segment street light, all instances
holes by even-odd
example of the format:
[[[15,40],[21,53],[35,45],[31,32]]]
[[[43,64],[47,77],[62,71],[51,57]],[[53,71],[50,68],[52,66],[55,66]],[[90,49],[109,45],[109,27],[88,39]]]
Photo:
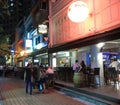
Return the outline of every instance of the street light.
[[[87,4],[84,2],[78,0],[74,2],[69,6],[68,11],[68,16],[71,21],[78,23],[83,21],[88,17],[89,13],[89,9],[87,8]]]
[[[11,65],[14,65],[14,49],[12,48],[10,52],[11,52]]]

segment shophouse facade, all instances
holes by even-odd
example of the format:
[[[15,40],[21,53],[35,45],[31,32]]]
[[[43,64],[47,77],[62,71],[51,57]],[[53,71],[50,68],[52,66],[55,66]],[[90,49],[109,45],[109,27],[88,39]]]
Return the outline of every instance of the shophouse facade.
[[[16,28],[19,29],[23,31],[22,35],[23,37],[18,41],[18,39],[16,39],[17,43],[16,41],[16,49],[15,47],[16,52],[20,52],[15,54],[17,54],[17,55],[15,59],[18,66],[23,67],[27,65],[29,61],[30,62],[33,62],[33,64],[39,64],[41,63],[48,64],[48,55],[47,51],[48,47],[48,5],[47,1],[41,0],[43,1],[38,1],[38,2],[32,10],[29,16],[24,21],[22,24],[19,25],[21,26]],[[21,36],[21,34],[16,31],[16,37],[17,37]],[[21,46],[19,42],[20,42],[22,43],[24,47],[20,50]],[[20,28],[23,27],[23,29]],[[23,55],[20,55],[21,54]]]
[[[49,23],[50,43],[49,50],[50,59],[50,63],[52,67],[59,67],[61,64],[61,62],[67,63],[68,66],[72,66],[76,59],[78,59],[79,63],[83,60],[84,60],[86,64],[92,68],[99,67],[100,69],[100,74],[101,84],[104,84],[104,75],[103,62],[106,60],[110,60],[110,57],[117,57],[120,61],[120,51],[119,47],[120,35],[120,1],[118,0],[96,0],[80,0],[83,2],[87,4],[87,8],[89,9],[89,14],[87,18],[83,21],[78,23],[74,22],[71,21],[68,16],[68,9],[71,4],[76,1],[70,0],[50,0],[49,3]],[[106,48],[106,44],[109,45],[116,45],[113,47]],[[104,43],[100,48],[96,46],[100,43]],[[117,44],[110,43],[110,42],[114,41],[115,39]],[[81,13],[78,14],[82,14],[82,11]],[[109,57],[109,58],[106,57],[110,56]]]
[[[16,65],[20,67],[23,67],[23,64],[25,56],[24,49],[25,49],[24,40],[24,22],[22,19],[18,24],[16,28],[15,37],[15,41],[13,47],[14,45],[14,65]]]

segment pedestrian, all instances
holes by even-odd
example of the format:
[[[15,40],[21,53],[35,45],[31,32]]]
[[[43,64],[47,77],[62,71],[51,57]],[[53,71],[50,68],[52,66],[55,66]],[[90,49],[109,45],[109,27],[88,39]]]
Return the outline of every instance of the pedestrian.
[[[40,69],[43,69],[44,65],[43,67],[43,63],[42,62],[39,66]]]
[[[28,94],[32,95],[32,83],[33,79],[32,70],[32,63],[30,63],[29,65],[28,63],[26,70],[25,69],[26,75],[25,79],[26,83],[26,94],[30,93]],[[30,90],[29,92],[27,91]]]

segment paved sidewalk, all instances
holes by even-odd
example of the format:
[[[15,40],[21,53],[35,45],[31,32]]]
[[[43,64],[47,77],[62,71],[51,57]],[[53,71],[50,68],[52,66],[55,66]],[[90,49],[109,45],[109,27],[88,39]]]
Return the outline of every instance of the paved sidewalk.
[[[33,89],[33,95],[26,94],[25,91],[25,84],[23,80],[12,78],[1,78],[0,76],[0,105],[85,105],[85,103],[78,101],[74,99],[72,99],[72,98],[60,93],[57,91],[53,89],[49,89],[47,94],[42,94],[37,90],[39,89]]]

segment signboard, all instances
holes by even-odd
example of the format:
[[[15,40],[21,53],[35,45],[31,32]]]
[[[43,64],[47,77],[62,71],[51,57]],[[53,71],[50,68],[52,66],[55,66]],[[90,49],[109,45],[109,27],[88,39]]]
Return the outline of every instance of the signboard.
[[[27,39],[26,42],[26,53],[28,53],[32,52],[32,40]]]
[[[38,33],[41,34],[46,34],[47,32],[47,25],[41,24],[42,25],[38,25]]]
[[[32,40],[26,40],[26,47],[32,47]]]

